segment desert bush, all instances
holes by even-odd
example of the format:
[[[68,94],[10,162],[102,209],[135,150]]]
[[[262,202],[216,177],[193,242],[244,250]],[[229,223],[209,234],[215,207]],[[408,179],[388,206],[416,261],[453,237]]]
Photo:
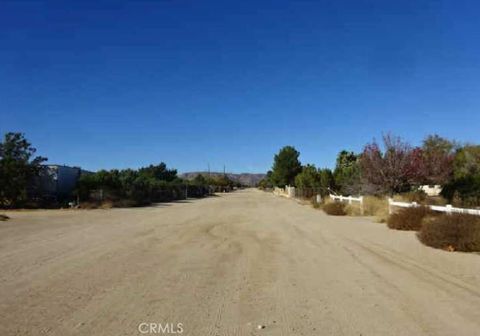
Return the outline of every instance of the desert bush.
[[[87,208],[96,207],[125,207],[149,205],[153,202],[166,202],[174,200],[183,199],[187,196],[190,197],[202,197],[208,194],[208,188],[210,183],[225,188],[229,186],[230,181],[225,178],[214,181],[209,181],[199,178],[192,182],[187,181],[176,177],[176,170],[167,169],[163,162],[156,166],[151,166],[137,170],[128,169],[122,170],[113,170],[107,171],[103,170],[96,173],[82,175],[76,187],[79,196],[82,201],[88,201],[82,205]]]
[[[425,220],[418,235],[419,240],[426,245],[431,247],[444,249],[452,251],[454,250],[467,252],[474,251],[480,251],[480,217],[471,215],[461,214],[452,214],[450,215],[444,214],[427,220]]]
[[[444,206],[449,203],[448,202],[446,199],[441,196],[427,196],[426,200],[426,204],[431,205]]]
[[[344,203],[338,202],[329,202],[331,203],[327,203],[323,206],[323,210],[329,215],[339,216],[343,216],[347,215],[346,209],[346,205]]]
[[[425,204],[427,199],[427,196],[425,192],[421,190],[416,190],[418,191],[411,191],[398,194],[394,196],[394,199],[400,201],[412,203],[410,202],[416,202],[420,204]]]
[[[441,194],[451,203],[456,206],[465,207],[475,207],[480,205],[480,174],[475,175],[470,175],[463,177],[454,179],[443,187]]]
[[[346,203],[348,204],[345,204],[345,211],[348,216],[362,216],[362,211],[360,206],[358,203],[354,203],[350,204]]]
[[[0,221],[5,221],[9,219],[9,217],[5,215],[1,214],[0,215]]]
[[[435,214],[431,210],[426,207],[420,206],[419,207],[403,208],[396,212],[390,215],[387,220],[387,224],[389,228],[399,230],[411,230],[416,231],[421,230],[422,222],[426,216]]]

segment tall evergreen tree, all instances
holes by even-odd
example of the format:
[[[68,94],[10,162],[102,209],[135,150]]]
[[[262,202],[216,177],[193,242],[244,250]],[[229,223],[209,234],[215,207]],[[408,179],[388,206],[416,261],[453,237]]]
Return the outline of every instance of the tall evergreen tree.
[[[282,187],[286,185],[295,185],[295,176],[301,172],[302,168],[299,158],[300,153],[292,146],[284,146],[274,158],[274,163],[272,169],[272,179],[275,185]]]

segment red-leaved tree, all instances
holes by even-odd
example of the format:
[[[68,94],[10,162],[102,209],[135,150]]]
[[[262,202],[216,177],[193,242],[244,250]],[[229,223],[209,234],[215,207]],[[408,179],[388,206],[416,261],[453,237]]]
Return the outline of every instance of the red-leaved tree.
[[[383,152],[377,142],[375,141],[366,145],[360,159],[361,173],[366,189],[371,192],[392,194],[408,190],[411,185],[417,183],[424,178],[424,167],[422,151],[418,148],[413,148],[399,137],[388,134],[383,136]]]

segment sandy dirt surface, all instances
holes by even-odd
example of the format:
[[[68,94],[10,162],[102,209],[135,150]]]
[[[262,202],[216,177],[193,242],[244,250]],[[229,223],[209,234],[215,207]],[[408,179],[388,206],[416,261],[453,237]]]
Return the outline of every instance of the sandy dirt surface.
[[[170,331],[179,332],[177,323],[181,323],[184,335],[480,335],[480,254],[448,253],[422,246],[412,232],[393,231],[367,218],[330,217],[311,207],[255,190],[247,190],[205,199],[134,209],[9,212],[11,220],[0,223],[0,335],[142,335],[138,329],[140,323],[172,324]]]

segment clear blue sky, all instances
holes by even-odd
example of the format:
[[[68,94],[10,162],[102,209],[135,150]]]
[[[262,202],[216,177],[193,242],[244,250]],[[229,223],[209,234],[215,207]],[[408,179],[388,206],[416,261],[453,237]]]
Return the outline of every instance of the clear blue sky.
[[[270,168],[273,154],[283,145],[294,145],[301,153],[301,160],[322,167],[333,166],[336,154],[342,148],[359,151],[365,143],[390,131],[417,145],[426,134],[435,133],[462,141],[480,142],[480,3],[476,1],[291,1],[111,1],[0,2],[0,132],[23,131],[50,163],[80,165],[88,169],[137,167],[162,161],[182,171],[204,170],[209,162],[212,169],[239,172],[263,172]]]

